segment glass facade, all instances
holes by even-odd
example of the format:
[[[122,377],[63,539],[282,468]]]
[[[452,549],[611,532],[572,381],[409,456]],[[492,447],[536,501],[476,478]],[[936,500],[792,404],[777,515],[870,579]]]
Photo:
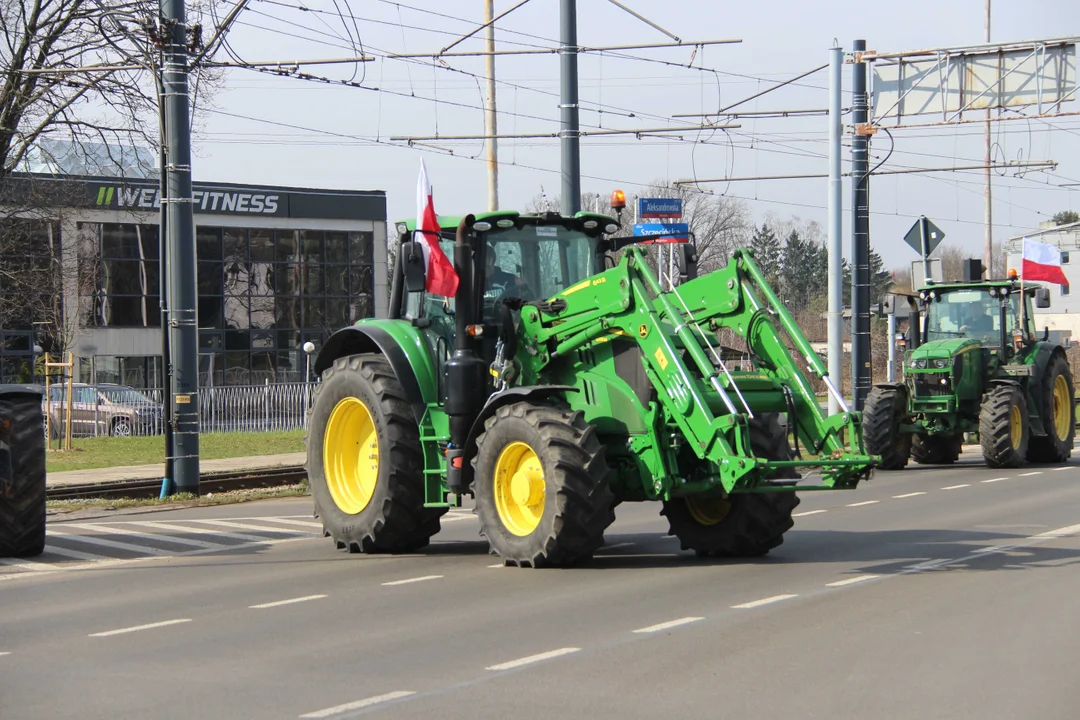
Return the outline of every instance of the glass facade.
[[[200,378],[201,385],[256,384],[302,379],[306,366],[301,346],[307,339],[319,343],[335,330],[374,314],[373,233],[365,232],[219,227],[198,227],[196,236]],[[79,223],[79,265],[92,269],[96,280],[81,299],[87,327],[139,328],[160,327],[157,225]],[[158,370],[148,358],[99,356],[94,359],[98,382],[140,375],[149,383]]]
[[[0,383],[26,383],[31,381],[35,355],[32,348],[36,343],[47,352],[54,343],[53,334],[61,330],[62,288],[63,273],[59,270],[60,245],[58,224],[50,221],[5,218],[0,225]]]

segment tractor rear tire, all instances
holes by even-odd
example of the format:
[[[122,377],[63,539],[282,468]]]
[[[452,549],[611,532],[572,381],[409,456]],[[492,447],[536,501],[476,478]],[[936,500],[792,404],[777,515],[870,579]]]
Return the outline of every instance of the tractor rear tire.
[[[682,550],[694,550],[698,556],[735,557],[759,557],[783,543],[783,534],[794,525],[792,513],[800,501],[795,491],[764,493],[737,493],[725,499],[675,498],[664,503],[661,512],[669,521],[669,534],[679,538]],[[750,421],[751,446],[755,456],[776,460],[788,460],[792,456],[786,433],[780,425],[777,414],[763,414]],[[769,475],[769,480],[796,480],[801,476],[792,468],[779,468]]]
[[[917,434],[912,436],[911,449],[911,457],[918,464],[951,464],[957,461],[961,452],[963,438],[962,434],[952,435],[929,435]]]
[[[899,427],[907,413],[907,390],[901,387],[873,387],[866,398],[862,416],[864,443],[868,453],[881,456],[880,468],[884,470],[900,470],[905,468],[912,453],[912,435],[900,432]]]
[[[984,459],[990,468],[1014,468],[1022,465],[1028,451],[1030,431],[1027,404],[1024,391],[1020,386],[1010,384],[992,386],[983,398],[980,414],[979,434]]]
[[[563,408],[520,402],[498,408],[477,440],[473,484],[482,535],[487,538],[492,553],[501,557],[506,564],[528,567],[572,566],[588,560],[603,543],[603,532],[614,520],[614,497],[609,486],[610,471],[594,426],[586,423],[582,413]]]
[[[1039,409],[1044,429],[1048,432],[1046,436],[1034,436],[1030,438],[1027,456],[1027,461],[1039,463],[1065,463],[1071,457],[1075,434],[1074,403],[1074,388],[1070,366],[1063,354],[1057,353],[1052,356],[1045,370],[1041,388],[1034,393],[1035,397],[1042,399],[1042,405]]]
[[[46,488],[45,443],[40,395],[27,399],[20,398],[11,404],[8,414],[12,422],[11,452],[14,482],[10,494],[0,495],[0,557],[29,557],[40,555],[44,550],[46,539]]]
[[[424,463],[417,422],[401,384],[388,362],[379,354],[359,354],[337,359],[325,372],[314,396],[309,419],[306,467],[317,518],[322,520],[325,535],[332,537],[338,548],[354,553],[410,552],[423,548],[440,529],[440,518],[448,508],[424,508]]]

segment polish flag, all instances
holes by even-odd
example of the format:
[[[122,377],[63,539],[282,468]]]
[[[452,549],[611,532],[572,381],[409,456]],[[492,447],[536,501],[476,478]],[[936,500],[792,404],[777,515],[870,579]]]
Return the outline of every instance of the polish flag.
[[[1061,256],[1059,248],[1054,245],[1032,241],[1024,237],[1022,251],[1022,276],[1025,281],[1040,280],[1052,283],[1068,286],[1069,282],[1061,267]]]
[[[428,293],[450,297],[455,296],[458,286],[459,278],[452,264],[440,247],[440,229],[434,208],[432,191],[423,159],[422,158],[417,189],[417,228],[414,234],[414,240],[420,243],[424,256],[426,284],[425,288]]]

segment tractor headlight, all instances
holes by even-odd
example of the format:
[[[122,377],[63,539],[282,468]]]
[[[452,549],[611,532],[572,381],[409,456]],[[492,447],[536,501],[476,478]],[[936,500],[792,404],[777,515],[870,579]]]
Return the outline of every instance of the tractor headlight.
[[[619,225],[612,223],[608,223],[604,229],[605,233],[610,234],[615,233],[619,229]]]
[[[473,227],[474,231],[483,232],[489,231],[492,227],[490,223],[486,221],[478,221],[474,223]]]
[[[933,360],[933,367],[939,369],[943,369],[948,367],[948,360],[939,358]]]
[[[399,235],[404,235],[408,232],[406,223],[399,223],[396,225],[396,229]]]
[[[924,358],[912,359],[910,366],[917,369],[925,369],[927,366],[927,360]]]

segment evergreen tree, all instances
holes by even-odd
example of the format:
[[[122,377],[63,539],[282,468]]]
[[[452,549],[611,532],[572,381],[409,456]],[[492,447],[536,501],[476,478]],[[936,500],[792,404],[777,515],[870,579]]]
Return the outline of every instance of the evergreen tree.
[[[871,249],[869,258],[870,262],[869,301],[872,306],[881,301],[883,295],[888,292],[893,284],[892,273],[884,268],[884,264],[881,258],[875,251]],[[852,266],[844,259],[843,264],[843,290],[844,304],[850,306],[851,300]]]
[[[755,262],[765,276],[768,282],[775,290],[778,286],[782,270],[783,254],[783,248],[779,240],[767,224],[763,224],[760,229],[755,227],[750,246],[753,250]]]
[[[791,230],[783,251],[782,271],[781,276],[782,286],[781,290],[786,301],[793,307],[806,307],[813,298],[827,292],[828,253],[826,248],[810,239],[802,237],[797,230]]]

